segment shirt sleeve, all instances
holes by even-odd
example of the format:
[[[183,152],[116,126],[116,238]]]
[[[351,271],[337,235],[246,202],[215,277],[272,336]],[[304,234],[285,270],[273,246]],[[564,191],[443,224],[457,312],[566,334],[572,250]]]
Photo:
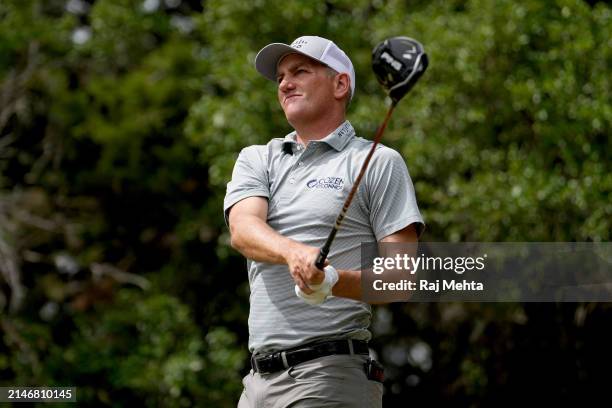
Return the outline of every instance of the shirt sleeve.
[[[229,211],[234,204],[248,197],[259,196],[269,198],[270,194],[268,179],[267,163],[265,146],[250,146],[241,151],[233,169],[232,178],[228,183],[224,200],[224,216],[226,224],[229,226]]]
[[[417,204],[414,187],[405,162],[398,152],[382,145],[374,154],[371,165],[366,174],[367,184],[366,188],[370,213],[370,221],[377,240],[378,241],[414,223],[419,238],[425,229],[425,225]]]

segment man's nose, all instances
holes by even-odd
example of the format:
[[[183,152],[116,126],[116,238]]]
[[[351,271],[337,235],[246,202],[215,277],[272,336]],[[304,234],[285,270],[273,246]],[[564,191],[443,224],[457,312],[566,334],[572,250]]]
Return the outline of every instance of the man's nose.
[[[291,79],[285,76],[281,81],[279,84],[279,90],[282,92],[286,92],[291,90],[295,88],[295,84],[291,81]]]

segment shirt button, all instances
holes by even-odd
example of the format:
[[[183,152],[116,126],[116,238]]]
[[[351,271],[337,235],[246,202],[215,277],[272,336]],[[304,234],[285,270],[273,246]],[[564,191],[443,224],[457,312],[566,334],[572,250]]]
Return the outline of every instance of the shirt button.
[[[294,184],[295,183],[295,179],[294,178],[290,178],[292,179],[289,179],[290,184]]]
[[[303,166],[304,163],[301,161],[297,164],[300,166]]]

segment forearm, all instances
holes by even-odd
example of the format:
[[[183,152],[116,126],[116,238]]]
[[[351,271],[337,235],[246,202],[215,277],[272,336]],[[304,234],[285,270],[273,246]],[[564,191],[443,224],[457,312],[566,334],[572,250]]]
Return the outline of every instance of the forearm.
[[[246,215],[233,220],[231,226],[231,244],[233,248],[237,250],[244,256],[249,259],[256,261],[277,264],[287,264],[285,256],[289,247],[296,244],[296,242],[280,234],[257,216],[250,215]]]
[[[333,287],[332,292],[334,296],[347,298],[355,300],[362,301],[361,271],[342,270],[338,270],[339,278],[337,284]],[[381,302],[367,302],[373,305],[380,304],[384,304]]]
[[[364,301],[363,298],[361,279],[362,271],[338,270],[339,277],[338,281],[331,291],[334,296],[347,298],[360,301]],[[399,291],[396,296],[389,296],[389,298],[384,301],[368,301],[369,304],[376,305],[386,304],[392,302],[406,302],[409,298],[408,294]]]
[[[343,270],[338,270],[339,277],[338,282],[334,286],[331,293],[335,296],[349,298],[355,300],[361,300],[362,295],[361,286],[361,271]]]

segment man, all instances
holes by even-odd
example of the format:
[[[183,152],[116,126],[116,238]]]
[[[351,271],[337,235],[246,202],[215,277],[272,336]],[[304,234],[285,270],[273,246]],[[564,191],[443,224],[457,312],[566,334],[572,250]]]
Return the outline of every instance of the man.
[[[354,129],[345,117],[346,109],[355,91],[355,73],[350,59],[335,43],[321,37],[305,36],[297,39],[290,45],[274,43],[263,48],[256,57],[255,67],[264,77],[277,81],[279,102],[289,123],[295,130],[283,138],[272,139],[267,145],[247,147],[241,151],[228,186],[224,204],[225,215],[230,227],[232,246],[247,258],[250,285],[249,348],[252,353],[252,370],[243,380],[244,388],[239,407],[298,407],[374,407],[382,405],[382,386],[376,374],[376,367],[368,357],[370,306],[361,301],[360,243],[365,242],[416,242],[424,224],[418,209],[411,180],[404,162],[398,153],[384,146],[378,147],[329,254],[329,264],[323,272],[314,266],[315,260],[356,177],[372,142],[355,136]]]

